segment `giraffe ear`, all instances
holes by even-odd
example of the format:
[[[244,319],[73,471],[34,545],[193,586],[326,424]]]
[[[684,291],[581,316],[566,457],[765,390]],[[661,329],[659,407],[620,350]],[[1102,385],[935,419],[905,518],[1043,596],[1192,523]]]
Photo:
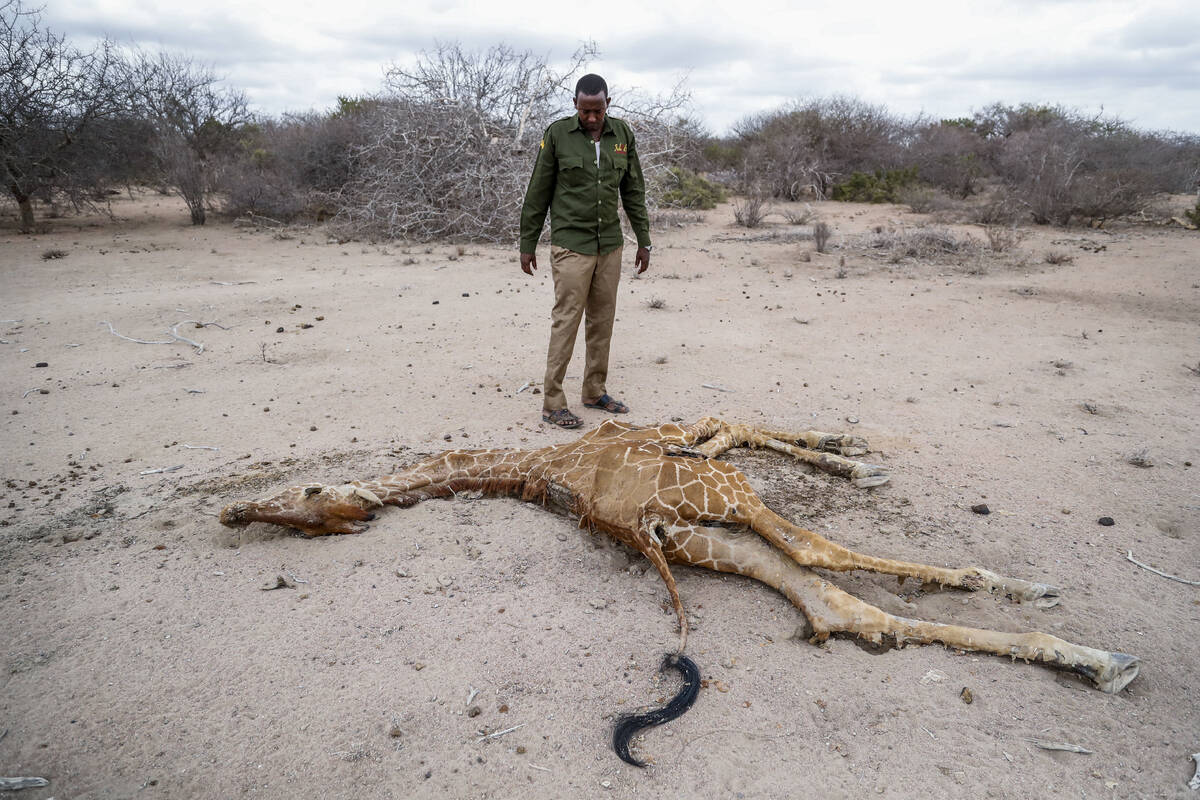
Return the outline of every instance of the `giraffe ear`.
[[[364,488],[358,487],[354,487],[353,494],[366,501],[371,506],[382,506],[383,502],[376,494]]]

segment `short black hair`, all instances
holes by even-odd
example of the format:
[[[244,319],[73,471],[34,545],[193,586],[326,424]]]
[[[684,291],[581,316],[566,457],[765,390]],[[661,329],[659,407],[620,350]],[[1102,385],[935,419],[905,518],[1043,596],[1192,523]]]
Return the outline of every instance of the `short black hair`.
[[[606,81],[599,75],[589,73],[580,78],[576,85],[575,92],[575,97],[578,98],[580,94],[591,96],[603,94],[607,99],[608,95],[608,89]]]

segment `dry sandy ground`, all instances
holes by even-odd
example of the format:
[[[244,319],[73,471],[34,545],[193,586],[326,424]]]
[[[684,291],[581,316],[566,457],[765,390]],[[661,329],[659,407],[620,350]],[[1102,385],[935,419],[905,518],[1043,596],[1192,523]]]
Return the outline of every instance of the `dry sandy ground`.
[[[696,622],[688,647],[709,683],[691,712],[635,745],[657,765],[641,771],[619,762],[608,745],[612,715],[670,696],[676,683],[655,670],[677,637],[661,581],[639,556],[517,500],[463,498],[384,512],[366,534],[310,540],[264,524],[230,532],[215,519],[221,506],[302,481],[371,478],[446,447],[538,447],[574,436],[540,424],[540,397],[518,388],[541,379],[551,294],[547,267],[527,279],[508,248],[332,243],[317,229],[284,234],[220,224],[194,229],[176,202],[154,197],[116,205],[117,219],[58,220],[48,235],[0,235],[0,479],[0,774],[48,777],[20,798],[287,797],[1184,797],[1200,742],[1200,589],[1158,576],[1126,560],[1126,555],[1195,581],[1200,510],[1200,378],[1185,367],[1200,361],[1200,237],[1180,229],[1035,230],[1016,253],[978,263],[893,263],[850,244],[875,226],[916,226],[922,219],[897,208],[822,203],[816,211],[836,229],[832,255],[804,259],[813,246],[781,221],[748,235],[724,206],[702,224],[659,233],[651,273],[622,283],[610,389],[633,407],[633,423],[712,415],[779,428],[855,429],[895,475],[891,485],[867,491],[769,455],[731,453],[775,510],[859,551],[943,565],[974,565],[1063,587],[1064,602],[1050,611],[952,591],[925,593],[878,575],[836,576],[838,584],[896,614],[1009,630],[1040,629],[1083,644],[1140,655],[1143,673],[1116,697],[1044,667],[928,646],[876,653],[839,638],[820,648],[795,637],[802,616],[779,594],[747,580],[678,568],[681,593]],[[204,345],[135,343],[111,334],[159,342],[182,320],[177,333]],[[1078,744],[1093,754],[1041,750],[1032,738]],[[1075,257],[1071,264],[1042,263],[1052,248]],[[579,408],[591,428],[605,415]],[[296,587],[262,591],[282,576]]]

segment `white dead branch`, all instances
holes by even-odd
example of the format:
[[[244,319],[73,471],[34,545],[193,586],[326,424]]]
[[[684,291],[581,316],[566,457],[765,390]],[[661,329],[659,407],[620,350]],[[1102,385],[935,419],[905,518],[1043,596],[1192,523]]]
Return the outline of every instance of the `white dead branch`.
[[[1187,579],[1175,576],[1164,572],[1146,564],[1134,558],[1131,550],[1127,552],[1127,560],[1144,569],[1163,577],[1189,585],[1200,586],[1200,581]]]
[[[203,353],[204,345],[189,338],[179,334],[177,329],[182,325],[191,324],[198,328],[217,327],[223,330],[231,329],[216,322],[202,322],[188,319],[178,322],[171,326],[167,333],[173,338],[169,340],[143,340],[129,337],[119,333],[110,321],[101,321],[99,325],[107,325],[111,334],[119,338],[136,343],[145,344],[170,344],[181,342],[196,348],[197,353]]]

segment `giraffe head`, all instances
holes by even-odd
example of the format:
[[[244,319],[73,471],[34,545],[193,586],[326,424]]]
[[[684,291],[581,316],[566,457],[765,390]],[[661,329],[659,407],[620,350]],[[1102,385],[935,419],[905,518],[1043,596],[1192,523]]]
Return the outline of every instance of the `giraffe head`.
[[[234,503],[225,507],[220,514],[221,523],[230,527],[243,527],[255,521],[267,522],[297,529],[309,536],[315,536],[334,533],[358,533],[367,529],[363,523],[375,517],[367,510],[382,505],[382,501],[371,491],[350,484],[332,487],[319,484],[308,484],[289,488],[270,498],[258,501]]]

